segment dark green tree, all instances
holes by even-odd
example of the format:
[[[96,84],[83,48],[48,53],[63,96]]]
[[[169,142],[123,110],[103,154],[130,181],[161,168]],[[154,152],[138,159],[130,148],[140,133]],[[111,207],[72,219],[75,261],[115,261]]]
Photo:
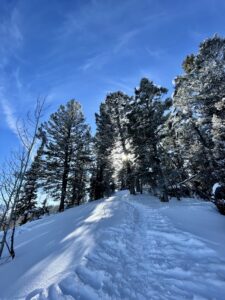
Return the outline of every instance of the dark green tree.
[[[162,163],[162,149],[160,145],[162,128],[167,118],[165,112],[168,108],[168,102],[162,99],[163,95],[167,92],[166,88],[156,86],[153,82],[148,80],[147,78],[143,78],[140,83],[140,87],[135,90],[135,97],[128,115],[129,119],[129,128],[130,138],[132,142],[132,146],[134,150],[138,176],[140,177],[145,184],[149,184],[154,191],[158,190],[162,201],[168,201],[167,188],[167,183],[164,175]]]
[[[74,100],[70,100],[65,106],[61,105],[57,111],[51,115],[49,121],[44,123],[43,127],[46,132],[47,140],[45,154],[45,158],[44,187],[47,192],[50,192],[51,196],[56,200],[60,199],[59,211],[63,211],[66,203],[71,196],[66,192],[69,190],[68,185],[73,181],[69,179],[75,175],[71,175],[79,162],[75,158],[78,152],[83,149],[89,128],[85,123],[84,117],[79,103]]]
[[[106,104],[102,103],[100,106],[100,110],[99,114],[96,114],[96,134],[94,140],[94,148],[93,146],[95,160],[92,166],[91,176],[90,199],[96,200],[102,198],[111,194],[112,190],[111,188],[113,183],[113,171],[114,173],[112,162],[111,153],[114,141],[113,128],[112,121],[111,123],[110,113]]]

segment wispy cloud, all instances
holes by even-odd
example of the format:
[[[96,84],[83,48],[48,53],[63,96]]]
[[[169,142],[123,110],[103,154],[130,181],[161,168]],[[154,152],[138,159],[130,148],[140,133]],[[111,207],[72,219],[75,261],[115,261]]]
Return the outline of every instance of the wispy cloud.
[[[141,29],[135,29],[126,32],[120,35],[120,37],[115,41],[113,46],[110,47],[105,51],[101,53],[87,59],[84,63],[84,64],[79,67],[80,70],[85,71],[86,71],[92,68],[99,69],[105,65],[111,58],[112,60],[113,55],[116,55],[125,48],[134,37],[139,33]]]
[[[21,90],[23,86],[20,75],[20,70],[21,69],[17,68],[13,71],[13,76],[15,80],[16,86],[19,91]]]
[[[141,29],[135,29],[124,33],[119,39],[119,40],[115,46],[114,47],[113,52],[116,53],[117,53],[124,47],[139,33]]]
[[[86,71],[92,68],[100,68],[108,61],[109,53],[105,52],[106,53],[101,53],[92,57],[88,58],[84,63],[84,64],[79,67],[80,70],[85,71]]]
[[[23,40],[23,35],[19,25],[19,21],[20,17],[19,13],[16,7],[9,13],[5,15],[0,25],[0,35],[1,39],[0,48],[0,54],[3,58],[1,65],[0,82],[0,104],[2,108],[3,115],[5,116],[5,121],[10,130],[15,134],[18,135],[17,124],[17,120],[14,109],[10,102],[7,100],[8,90],[12,85],[12,81],[15,80],[15,85],[18,91],[21,90],[22,86],[19,73],[19,68],[12,70],[11,74],[8,72],[6,67],[11,63],[11,59],[18,56],[18,49],[22,46]]]
[[[10,20],[10,24],[9,28],[10,34],[14,42],[16,41],[17,45],[17,46],[21,46],[22,43],[24,38],[22,32],[20,28],[19,23],[20,16],[18,10],[15,8],[12,13]]]
[[[0,35],[1,39],[0,50],[2,55],[3,53],[6,57],[13,54],[14,51],[21,47],[23,40],[23,35],[19,25],[19,18],[20,18],[18,10],[15,7],[11,14],[3,19],[0,25]]]
[[[17,135],[18,135],[17,124],[17,117],[16,119],[15,114],[12,107],[9,102],[5,99],[1,97],[1,98],[0,102],[2,107],[3,113],[5,116],[6,121],[8,126],[11,131]]]
[[[148,47],[147,46],[146,50],[150,57],[157,59],[158,59],[165,55],[166,53],[167,52],[163,49],[162,51],[162,49],[156,50],[151,49]]]

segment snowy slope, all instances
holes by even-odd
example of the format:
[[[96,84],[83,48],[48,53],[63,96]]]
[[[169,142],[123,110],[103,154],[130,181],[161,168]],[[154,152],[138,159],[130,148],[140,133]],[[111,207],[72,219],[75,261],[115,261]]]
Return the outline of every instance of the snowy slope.
[[[80,299],[85,300],[108,299],[225,299],[225,218],[217,213],[216,209],[212,204],[190,199],[186,199],[180,202],[173,200],[168,204],[160,203],[158,199],[147,195],[132,197],[126,192],[120,192],[106,200],[93,202],[28,224],[20,228],[16,238],[16,252],[17,256],[15,260],[0,266],[0,299],[48,299],[52,300],[65,299]]]

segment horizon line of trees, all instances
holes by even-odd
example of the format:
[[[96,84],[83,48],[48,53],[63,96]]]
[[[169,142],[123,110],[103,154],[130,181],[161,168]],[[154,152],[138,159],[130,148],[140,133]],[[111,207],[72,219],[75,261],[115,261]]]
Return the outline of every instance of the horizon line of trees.
[[[96,132],[94,137],[91,136],[90,127],[86,123],[80,104],[74,100],[69,101],[50,116],[49,120],[39,125],[34,137],[39,140],[35,155],[24,171],[21,185],[16,193],[16,204],[12,200],[15,195],[11,195],[8,205],[2,205],[4,219],[0,224],[2,229],[8,213],[13,209],[13,218],[14,222],[26,223],[38,210],[38,194],[43,192],[54,200],[60,200],[59,211],[63,211],[67,207],[78,205],[86,201],[89,194],[91,200],[96,200],[109,195],[116,189],[129,189],[131,194],[142,193],[143,187],[147,187],[154,194],[159,196],[162,201],[169,201],[169,196],[174,196],[179,199],[183,196],[198,196],[206,199],[210,199],[212,186],[216,181],[225,184],[225,40],[217,35],[202,42],[196,55],[192,54],[186,57],[182,65],[184,73],[175,78],[174,95],[170,98],[166,98],[167,89],[157,85],[147,78],[143,78],[131,97],[121,91],[109,93],[101,104],[99,111],[96,115]],[[6,186],[1,183],[1,198],[6,196],[2,188]],[[46,212],[47,204],[44,200],[42,212]],[[13,175],[17,174],[16,169]]]

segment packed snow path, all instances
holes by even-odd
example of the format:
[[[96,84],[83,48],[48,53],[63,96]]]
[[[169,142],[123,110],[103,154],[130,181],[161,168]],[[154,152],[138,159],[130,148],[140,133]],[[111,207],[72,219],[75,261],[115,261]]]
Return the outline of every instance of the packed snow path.
[[[71,213],[73,210],[75,219],[78,211],[82,211],[76,223],[73,231],[69,230],[62,240],[56,240],[60,237],[52,231],[56,237],[53,245],[39,261],[35,261],[31,269],[25,270],[25,277],[16,279],[15,288],[11,280],[11,294],[7,290],[1,299],[33,299],[40,300],[79,299],[83,300],[112,299],[207,299],[225,299],[225,255],[223,247],[219,247],[218,243],[220,239],[205,239],[204,234],[200,236],[187,231],[182,226],[178,226],[179,217],[174,223],[169,210],[184,214],[195,205],[201,220],[201,212],[204,206],[208,213],[219,219],[219,224],[225,224],[223,217],[218,214],[210,204],[203,203],[200,205],[194,200],[187,205],[182,203],[171,204],[174,209],[170,208],[170,204],[161,203],[152,197],[144,196],[130,197],[127,192],[121,192],[116,195],[104,201],[88,204],[80,208],[72,209],[64,213],[64,222],[70,222],[72,217]],[[63,213],[27,225],[18,237],[18,241],[29,229],[31,237],[34,229],[39,227],[39,234],[45,234],[44,230],[53,220],[62,219]],[[66,248],[60,245],[69,241]],[[5,287],[0,285],[0,293]],[[56,224],[52,229],[58,230]],[[40,249],[33,249],[33,251],[43,251]],[[5,270],[7,274],[7,265],[4,265]],[[4,274],[0,268],[0,275]],[[191,212],[196,214],[196,209]],[[24,245],[18,244],[18,248]],[[22,250],[26,252],[26,247]]]

